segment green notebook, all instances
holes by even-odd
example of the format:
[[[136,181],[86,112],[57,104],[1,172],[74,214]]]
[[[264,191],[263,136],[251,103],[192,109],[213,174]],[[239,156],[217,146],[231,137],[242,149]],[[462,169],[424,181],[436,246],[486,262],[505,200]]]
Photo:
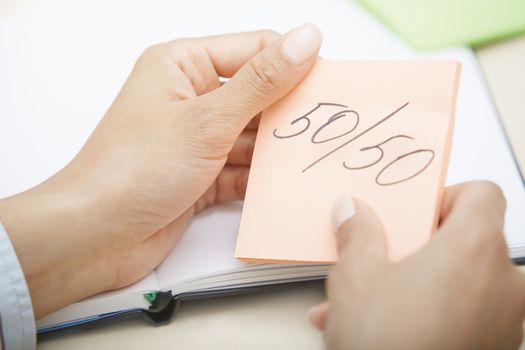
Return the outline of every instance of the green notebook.
[[[508,37],[525,31],[525,0],[357,0],[381,19],[396,32],[416,47],[423,50],[438,48],[450,45],[466,45],[477,46],[495,40]]]

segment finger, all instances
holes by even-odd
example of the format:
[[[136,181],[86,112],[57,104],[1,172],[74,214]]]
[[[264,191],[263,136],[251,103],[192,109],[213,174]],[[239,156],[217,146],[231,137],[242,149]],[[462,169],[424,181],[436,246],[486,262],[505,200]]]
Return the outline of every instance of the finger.
[[[326,301],[313,307],[308,311],[308,319],[312,326],[321,331],[323,331],[326,325],[328,315],[329,307],[329,303],[330,302]]]
[[[241,166],[226,166],[217,177],[216,184],[216,197],[215,202],[218,203],[244,199],[249,173],[249,168]]]
[[[259,125],[261,116],[262,113],[258,113],[255,117],[251,119],[245,128],[245,129],[250,130],[258,130]]]
[[[201,198],[195,203],[194,207],[195,213],[197,213],[215,204],[244,199],[249,175],[249,167],[241,166],[236,166],[226,165],[219,174],[215,181]]]
[[[348,262],[354,266],[357,264],[369,264],[371,260],[387,263],[387,255],[386,240],[382,223],[371,208],[364,203],[349,196],[343,196],[336,201],[333,208],[332,215],[334,224],[336,231],[336,237],[339,254],[339,265],[343,265]]]
[[[506,206],[505,199],[501,190],[498,186],[490,182],[484,181],[478,181],[476,182],[468,182],[447,188],[445,193],[441,216],[441,225],[440,234],[461,232],[477,234],[485,232],[503,234],[504,217]]]
[[[256,136],[256,131],[252,130],[244,130],[239,136],[236,141],[232,149],[228,155],[227,164],[232,165],[250,165],[252,159]]]
[[[197,95],[201,95],[220,86],[219,77],[231,77],[248,61],[272,42],[278,40],[282,35],[269,30],[258,30],[260,31],[228,34],[198,38],[192,38],[178,39],[167,43],[170,56],[175,63],[184,73],[188,77],[196,91]]]
[[[503,231],[505,211],[505,200],[500,189],[493,183],[481,181],[464,183],[447,189],[444,198],[443,210],[440,227],[433,239],[432,249],[437,251],[445,249],[453,249],[456,253],[447,260],[455,264],[456,258],[466,260],[476,260],[478,268],[486,265],[494,267],[506,264],[509,268],[511,263],[508,257],[508,251]]]
[[[372,209],[364,203],[349,196],[341,196],[334,204],[332,211],[332,219],[336,234],[336,238],[339,255],[337,262],[331,271],[327,283],[327,296],[333,305],[340,305],[348,300],[348,293],[352,292],[355,297],[368,292],[370,283],[375,279],[381,278],[382,274],[388,266],[386,242],[382,224]],[[339,310],[333,310],[335,314]]]
[[[217,111],[214,113],[203,113],[203,117],[213,118],[210,122],[221,122],[221,128],[216,128],[215,132],[221,132],[225,135],[239,134],[252,118],[252,117],[283,96],[299,83],[315,64],[322,39],[321,33],[316,26],[309,24],[300,27],[284,35],[282,39],[269,45],[245,64],[228,82],[217,89],[197,99],[201,109]]]
[[[258,31],[225,34],[192,39],[180,39],[173,42],[176,46],[182,44],[186,41],[190,44],[193,50],[197,50],[202,49],[204,53],[208,56],[217,74],[222,77],[229,78],[233,76],[238,70],[252,58],[272,43],[279,40],[283,35],[270,30],[256,30]]]

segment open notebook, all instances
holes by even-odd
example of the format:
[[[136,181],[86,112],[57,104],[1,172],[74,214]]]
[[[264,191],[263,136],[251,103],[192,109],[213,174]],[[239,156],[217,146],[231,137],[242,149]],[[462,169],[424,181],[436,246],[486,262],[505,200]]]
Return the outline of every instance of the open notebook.
[[[325,278],[328,266],[322,265],[296,265],[248,264],[239,261],[233,257],[242,207],[242,203],[238,202],[212,208],[198,215],[192,222],[174,250],[158,268],[142,280],[124,289],[102,294],[72,305],[45,317],[37,321],[39,333],[43,333],[84,323],[88,323],[116,316],[124,316],[152,308],[150,314],[153,320],[160,320],[156,314],[162,314],[162,320],[168,319],[177,303],[166,299],[166,295],[173,296],[173,300],[178,302],[177,298],[191,297],[196,294],[200,296],[239,291],[245,288]],[[171,291],[166,294],[158,294],[157,291]]]

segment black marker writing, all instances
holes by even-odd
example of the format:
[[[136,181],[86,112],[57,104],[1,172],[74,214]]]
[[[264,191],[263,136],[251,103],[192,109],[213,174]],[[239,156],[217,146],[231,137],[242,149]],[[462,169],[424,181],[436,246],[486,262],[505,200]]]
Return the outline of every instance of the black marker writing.
[[[420,149],[405,154],[397,157],[397,158],[389,163],[385,166],[383,168],[377,175],[375,179],[376,183],[379,185],[385,186],[397,184],[411,179],[423,172],[430,164],[433,160],[435,155],[435,151],[428,149]],[[405,158],[418,154],[422,154],[426,153],[430,154],[430,158],[424,166],[419,170],[415,173],[405,178],[400,179],[395,181],[387,182],[382,182],[380,179],[386,170],[399,161]]]
[[[391,137],[384,141],[376,145],[365,147],[360,149],[361,152],[371,150],[378,150],[380,153],[378,159],[373,162],[369,164],[364,166],[354,167],[349,166],[346,161],[342,163],[344,167],[350,170],[355,170],[364,169],[372,166],[378,163],[383,159],[384,155],[384,151],[382,147],[384,145],[390,141],[397,138],[405,138],[413,140],[413,138],[409,136],[405,135],[397,135]]]
[[[318,144],[332,141],[343,137],[350,134],[356,130],[360,122],[360,117],[357,111],[350,109],[346,105],[334,103],[328,103],[324,102],[318,104],[313,108],[304,114],[289,123],[293,126],[298,123],[303,125],[300,130],[287,134],[280,134],[276,128],[273,132],[274,137],[281,139],[296,137],[306,132],[310,127],[312,123],[311,118],[314,112],[331,107],[339,107],[338,111],[330,116],[327,121],[315,130],[310,138],[311,144]],[[375,181],[378,185],[387,186],[396,184],[410,180],[424,171],[431,163],[436,155],[432,149],[418,149],[399,156],[384,166],[377,174]],[[384,180],[385,174],[390,169],[401,161],[421,156],[422,155],[427,155],[428,159],[424,165],[414,173],[400,179],[392,180],[388,181]],[[301,171],[304,173],[331,155],[357,140],[375,129],[397,114],[410,104],[407,102],[395,110],[372,125],[312,162]],[[414,138],[408,135],[399,134],[390,137],[380,143],[362,148],[358,151],[362,152],[373,151],[378,152],[378,157],[373,161],[365,165],[353,166],[344,160],[343,167],[349,170],[360,170],[372,167],[381,162],[385,155],[384,147],[394,140],[401,139],[414,141]],[[353,122],[352,126],[348,129],[335,136],[322,138],[322,135],[325,129],[338,121],[350,118]]]
[[[318,103],[317,106],[312,109],[303,115],[293,120],[290,124],[293,125],[298,122],[303,120],[307,122],[306,123],[305,127],[301,130],[293,134],[287,135],[278,135],[277,133],[277,129],[273,130],[273,135],[278,138],[289,138],[300,135],[308,129],[311,123],[310,119],[307,117],[316,111],[321,107],[326,106],[330,106],[347,107],[347,106],[339,104],[331,103]]]

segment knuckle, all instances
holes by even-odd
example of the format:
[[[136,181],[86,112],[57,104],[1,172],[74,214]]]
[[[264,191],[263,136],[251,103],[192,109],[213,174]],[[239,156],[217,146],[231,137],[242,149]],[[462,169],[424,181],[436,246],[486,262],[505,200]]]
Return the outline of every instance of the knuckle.
[[[187,100],[182,107],[180,115],[186,125],[198,135],[204,134],[206,135],[211,133],[222,126],[217,121],[217,114],[216,108],[214,105],[202,103],[196,103],[196,100]],[[177,123],[182,122],[179,119]]]
[[[152,61],[154,62],[158,60],[165,55],[166,51],[166,47],[165,44],[155,44],[146,48],[143,52],[139,58],[138,62],[146,62],[151,63]]]
[[[178,66],[180,66],[182,62],[187,61],[191,61],[191,57],[193,56],[193,52],[191,43],[192,43],[191,39],[185,38],[180,38],[172,40],[165,45],[165,51],[169,56],[172,61]]]
[[[478,181],[478,186],[483,195],[491,197],[499,197],[503,198],[503,193],[501,189],[498,185],[493,182],[489,181]]]
[[[165,67],[169,62],[169,55],[166,44],[160,43],[162,44],[155,44],[146,48],[141,54],[137,60],[135,64],[135,69],[143,71],[144,70],[156,70],[161,67]]]
[[[465,217],[469,219],[472,223],[472,228],[477,231],[492,233],[496,232],[501,233],[503,229],[503,224],[506,207],[506,201],[502,191],[496,184],[488,181],[477,181],[469,184],[462,196],[461,207],[463,208]]]
[[[262,43],[263,47],[264,46],[268,45],[271,41],[275,40],[281,37],[281,34],[280,34],[275,31],[268,29],[262,29],[255,32],[255,33],[263,38]]]
[[[478,256],[482,256],[486,258],[486,261],[503,260],[507,261],[507,247],[503,236],[503,232],[495,227],[487,227],[474,237],[473,241],[471,245],[473,255]]]
[[[250,60],[248,66],[251,74],[248,74],[249,78],[248,83],[260,92],[264,94],[269,94],[270,92],[280,88],[281,87],[279,71],[277,63],[271,59],[261,56],[255,59]]]
[[[206,102],[200,98],[177,102],[177,118],[172,119],[173,130],[177,130],[177,136],[182,137],[190,144],[198,145],[194,149],[198,156],[215,160],[222,157],[230,151],[236,136],[228,132],[228,127],[222,122],[221,118],[225,110],[214,104]],[[207,155],[201,154],[204,150],[209,150]]]
[[[475,193],[478,200],[482,200],[501,203],[505,205],[505,198],[503,193],[501,189],[498,185],[493,182],[489,181],[477,181],[473,182],[470,189]]]
[[[173,50],[184,49],[186,48],[189,40],[186,38],[178,38],[168,42],[168,46]]]
[[[269,29],[260,29],[255,32],[265,37],[279,37],[280,35],[280,34],[273,30]]]
[[[175,63],[176,66],[179,66],[181,61],[187,59],[187,57],[191,57],[191,46],[188,39],[183,38],[181,39],[177,39],[164,43],[157,43],[146,48],[139,57],[138,62],[142,62],[154,66],[163,63]]]

